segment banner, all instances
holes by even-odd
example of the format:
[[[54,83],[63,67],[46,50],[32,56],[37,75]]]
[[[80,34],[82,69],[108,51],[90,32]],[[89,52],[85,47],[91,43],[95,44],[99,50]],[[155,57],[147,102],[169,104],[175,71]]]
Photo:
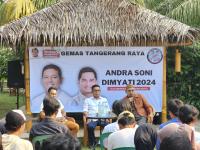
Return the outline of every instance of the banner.
[[[58,88],[58,98],[63,104],[66,112],[82,112],[84,99],[91,96],[91,86],[95,84],[99,84],[101,88],[101,96],[107,98],[111,107],[114,100],[119,100],[126,96],[125,90],[126,84],[133,84],[135,88],[135,92],[143,94],[150,104],[154,107],[156,112],[161,112],[162,108],[163,68],[163,47],[29,47],[30,77],[30,94],[31,112],[36,113],[40,112],[40,106],[47,92],[48,88],[52,86]]]

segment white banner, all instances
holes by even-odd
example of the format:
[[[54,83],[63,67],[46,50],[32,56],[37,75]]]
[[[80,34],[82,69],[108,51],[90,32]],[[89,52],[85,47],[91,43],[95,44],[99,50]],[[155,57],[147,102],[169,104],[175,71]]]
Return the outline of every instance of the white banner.
[[[112,105],[113,101],[122,99],[126,94],[124,88],[128,84],[134,84],[136,93],[141,93],[155,109],[157,112],[161,112],[162,108],[162,84],[163,72],[163,47],[29,47],[30,77],[30,90],[31,112],[36,113],[40,112],[40,106],[45,96],[46,92],[50,86],[58,87],[58,99],[63,103],[66,112],[82,112],[83,98],[91,96],[91,86],[95,84],[99,84],[101,88],[101,95],[108,99],[110,106]]]

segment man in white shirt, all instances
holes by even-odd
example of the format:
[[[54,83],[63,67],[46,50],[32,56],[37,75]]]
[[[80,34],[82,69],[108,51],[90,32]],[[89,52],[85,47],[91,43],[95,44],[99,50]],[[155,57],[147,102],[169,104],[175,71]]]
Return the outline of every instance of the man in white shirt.
[[[100,91],[101,93],[100,86],[98,85],[93,85],[92,88],[93,97],[88,98],[84,101],[83,110],[84,114],[86,118],[89,116],[93,116],[97,114],[98,112],[98,108],[99,104],[104,103],[105,105],[105,109],[109,111],[110,111],[109,105],[107,99],[100,96]],[[88,130],[89,146],[91,147],[95,147],[96,144],[94,130],[97,125],[102,126],[104,127],[107,123],[104,121],[102,121],[95,119],[91,120],[88,120],[87,125]]]
[[[132,113],[128,111],[125,111],[121,113],[118,118],[118,123],[120,130],[112,133],[108,138],[108,150],[110,150],[122,147],[131,147],[135,148],[134,141],[135,132],[138,126],[136,124],[135,118],[133,114]]]

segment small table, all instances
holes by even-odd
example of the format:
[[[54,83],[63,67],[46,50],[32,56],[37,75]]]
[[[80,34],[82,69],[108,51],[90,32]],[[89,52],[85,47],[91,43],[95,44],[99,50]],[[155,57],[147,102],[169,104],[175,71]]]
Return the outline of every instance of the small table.
[[[110,112],[104,115],[99,115],[98,113],[93,115],[88,115],[86,119],[95,119],[99,120],[99,121],[101,125],[101,121],[104,120],[105,121],[107,119],[111,120],[110,119],[112,120],[117,118],[117,117],[114,113]],[[101,130],[100,128],[100,135],[102,131]]]

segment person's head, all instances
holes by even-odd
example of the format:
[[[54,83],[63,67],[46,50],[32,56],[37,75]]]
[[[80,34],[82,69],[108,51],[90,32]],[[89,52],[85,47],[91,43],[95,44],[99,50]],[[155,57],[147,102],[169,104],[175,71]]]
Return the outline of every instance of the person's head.
[[[63,78],[62,76],[62,72],[60,68],[56,65],[52,64],[48,64],[50,65],[47,65],[43,68],[42,73],[42,77],[43,85],[45,89],[46,93],[50,87],[55,87],[57,89],[59,88],[61,83],[62,83]]]
[[[123,111],[123,112],[119,114],[118,119],[118,124],[120,129],[127,128],[134,128],[136,123],[134,115],[130,112],[128,111]]]
[[[190,141],[186,132],[181,132],[177,133],[174,133],[171,135],[163,139],[160,145],[160,150],[192,150],[192,145]]]
[[[136,149],[139,150],[153,150],[155,146],[157,138],[157,131],[155,127],[156,126],[154,126],[150,124],[143,124],[141,125],[137,128],[137,129],[135,133],[134,141]]]
[[[128,108],[124,105],[124,101],[120,100],[115,100],[112,105],[112,109],[113,113],[115,113],[117,116],[124,111],[128,109],[125,109]],[[129,111],[130,110],[128,110],[128,111]]]
[[[134,86],[132,84],[128,84],[125,89],[125,91],[128,97],[132,97],[134,93]]]
[[[43,101],[43,110],[45,114],[45,116],[56,116],[59,108],[60,108],[60,104],[59,103],[55,98],[51,97],[45,97]]]
[[[92,92],[91,87],[96,84],[97,84],[97,74],[95,70],[93,68],[89,67],[85,67],[83,68],[79,71],[78,78],[79,87],[80,91],[83,95],[88,97],[91,96]]]
[[[62,134],[64,133],[57,134],[45,140],[42,145],[42,150],[81,150],[81,145],[78,139],[73,136],[68,132],[69,133]]]
[[[125,110],[128,111],[132,112],[132,106],[131,106],[129,101],[124,100],[120,100],[120,104],[124,112]]]
[[[179,111],[179,115],[178,116],[181,122],[187,124],[195,123],[198,119],[199,112],[197,108],[191,105],[185,104],[184,106],[180,107]]]
[[[172,99],[170,100],[169,101],[167,107],[169,114],[171,118],[178,117],[179,108],[183,106],[183,102],[181,100],[177,99]]]
[[[57,97],[57,89],[53,87],[51,87],[48,89],[48,93],[50,97],[55,97],[53,98]]]
[[[100,96],[101,90],[99,85],[96,84],[92,86],[92,93],[94,98],[99,98]]]
[[[38,54],[39,52],[37,48],[33,48],[32,51],[32,56],[34,57],[38,57]]]
[[[25,124],[26,118],[24,114],[21,110],[11,110],[13,111],[9,111],[6,115],[5,119],[6,123],[5,122],[5,127],[8,133],[18,132],[18,136],[19,135],[23,133],[25,128]]]

